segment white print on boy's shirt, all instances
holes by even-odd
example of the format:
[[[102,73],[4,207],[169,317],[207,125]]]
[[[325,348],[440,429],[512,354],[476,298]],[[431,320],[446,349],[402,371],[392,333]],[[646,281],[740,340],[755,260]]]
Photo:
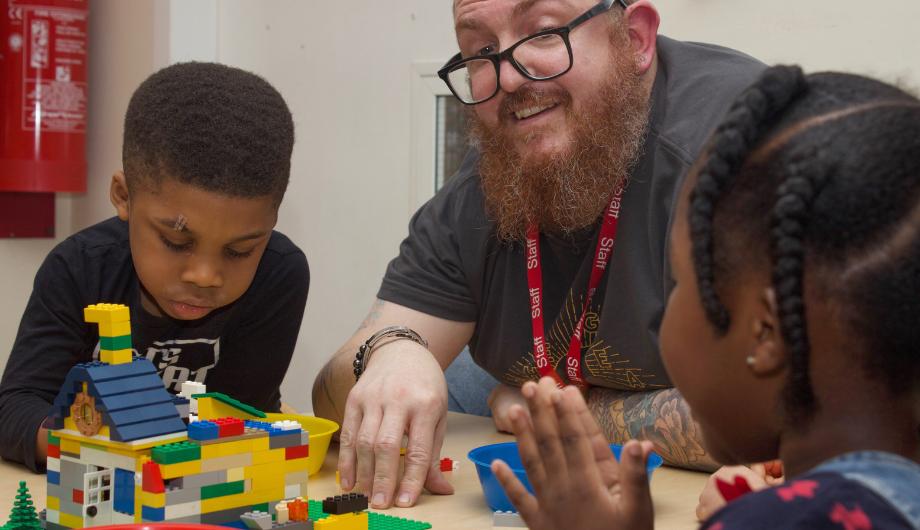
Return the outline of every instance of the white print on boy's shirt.
[[[220,338],[214,339],[198,338],[200,339],[181,339],[161,341],[155,341],[148,347],[144,356],[154,365],[164,382],[164,386],[169,390],[175,393],[180,392],[182,383],[186,381],[204,382],[209,369],[213,368],[219,362],[220,352]],[[100,346],[97,342],[93,355],[94,359],[98,359]],[[138,351],[134,349],[134,353],[140,355]]]

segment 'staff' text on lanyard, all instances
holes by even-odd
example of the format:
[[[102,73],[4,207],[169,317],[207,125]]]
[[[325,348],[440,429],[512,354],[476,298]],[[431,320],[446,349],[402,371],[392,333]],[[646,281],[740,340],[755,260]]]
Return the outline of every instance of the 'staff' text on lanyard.
[[[623,186],[618,186],[605,213],[595,250],[595,255],[588,284],[588,289],[580,316],[569,344],[566,362],[566,375],[571,383],[583,389],[587,387],[582,374],[581,361],[582,336],[585,318],[591,301],[609,262],[614,246],[623,190]],[[564,383],[549,360],[545,335],[543,301],[542,266],[539,243],[539,228],[532,224],[527,231],[525,254],[533,333],[533,354],[537,368],[542,376],[552,377],[560,387]]]

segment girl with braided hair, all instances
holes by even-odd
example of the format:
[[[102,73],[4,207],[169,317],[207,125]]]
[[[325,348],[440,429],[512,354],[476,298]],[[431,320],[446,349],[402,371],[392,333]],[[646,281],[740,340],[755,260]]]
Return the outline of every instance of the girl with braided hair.
[[[711,456],[726,465],[782,459],[787,482],[740,497],[704,521],[703,529],[805,528],[818,529],[920,528],[920,186],[920,101],[896,88],[864,77],[829,72],[804,76],[798,67],[773,67],[736,101],[685,182],[671,235],[670,258],[675,281],[661,329],[661,351],[668,373],[691,407]],[[619,463],[612,458],[577,389],[557,390],[550,380],[523,387],[532,418],[519,408],[511,414],[521,456],[537,495],[530,495],[503,462],[492,466],[529,528],[652,528],[653,512],[644,466],[651,444],[628,442]]]

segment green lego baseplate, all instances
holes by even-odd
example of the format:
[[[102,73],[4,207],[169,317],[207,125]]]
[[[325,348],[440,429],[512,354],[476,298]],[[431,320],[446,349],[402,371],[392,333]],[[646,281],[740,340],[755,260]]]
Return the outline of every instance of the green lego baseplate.
[[[427,522],[412,520],[369,511],[368,514],[368,530],[427,530],[432,528],[431,524]],[[330,515],[322,512],[322,501],[316,500],[308,500],[308,515],[310,519],[314,521],[328,517]]]

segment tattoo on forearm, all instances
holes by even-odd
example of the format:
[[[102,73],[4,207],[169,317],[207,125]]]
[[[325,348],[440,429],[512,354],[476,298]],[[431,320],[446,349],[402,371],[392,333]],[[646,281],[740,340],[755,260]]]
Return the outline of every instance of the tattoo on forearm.
[[[623,443],[632,438],[650,440],[655,444],[655,449],[668,463],[686,468],[712,470],[717,466],[703,449],[700,428],[692,418],[687,404],[675,389],[646,392],[626,392],[603,389],[593,389],[588,400],[589,407],[612,443]]]
[[[381,311],[386,302],[377,298],[373,304],[368,314],[357,330],[360,331],[370,327],[378,321],[380,317]]]

